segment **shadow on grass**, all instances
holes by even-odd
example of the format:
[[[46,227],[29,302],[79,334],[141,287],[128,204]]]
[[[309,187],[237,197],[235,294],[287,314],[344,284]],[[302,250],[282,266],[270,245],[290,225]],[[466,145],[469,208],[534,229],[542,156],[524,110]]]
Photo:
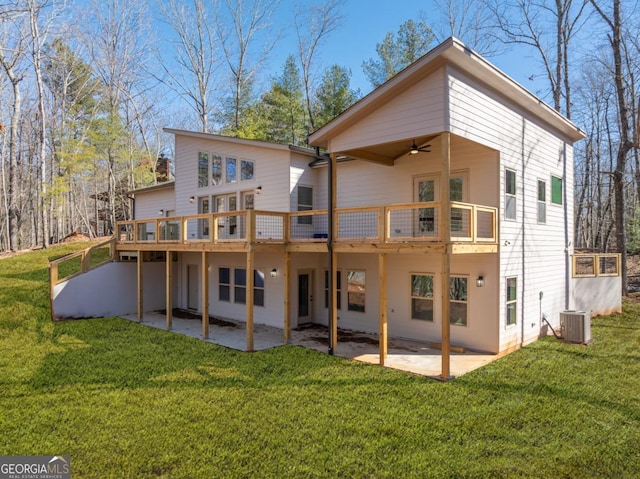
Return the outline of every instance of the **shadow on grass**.
[[[411,380],[411,376],[377,368],[368,368],[364,365],[291,345],[253,353],[240,352],[172,333],[142,326],[117,318],[108,318],[55,323],[52,342],[63,351],[48,354],[28,384],[35,389],[75,385],[102,385],[117,388],[163,387],[212,387],[225,388],[234,387],[251,388],[258,387],[314,385],[346,387],[382,382],[386,385]]]

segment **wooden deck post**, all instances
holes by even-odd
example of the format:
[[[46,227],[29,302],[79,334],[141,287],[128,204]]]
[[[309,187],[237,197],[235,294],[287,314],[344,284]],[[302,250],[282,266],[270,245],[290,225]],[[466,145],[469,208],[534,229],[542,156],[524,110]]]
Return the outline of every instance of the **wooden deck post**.
[[[332,352],[337,348],[338,342],[338,316],[337,297],[338,299],[337,282],[338,268],[337,253],[332,250],[331,255],[332,258],[331,263],[329,284],[333,286],[330,289],[330,304],[333,320],[331,326],[331,331],[330,335],[331,341],[330,347]]]
[[[143,251],[138,250],[137,253],[137,301],[137,313],[138,321],[141,322],[143,321],[143,261]]]
[[[328,280],[329,294],[329,314],[328,318],[329,334],[329,346],[328,353],[333,355],[338,342],[337,333],[337,323],[338,319],[337,306],[337,286],[336,282],[337,272],[337,255],[334,250],[335,241],[337,236],[337,217],[336,213],[337,201],[337,159],[336,154],[332,153],[330,157],[328,172],[329,176],[328,183],[329,188],[328,197],[328,235],[327,244],[329,256],[329,276]]]
[[[450,380],[450,303],[449,299],[451,236],[450,221],[451,215],[450,192],[450,132],[445,132],[441,134],[441,168],[442,172],[441,197],[441,215],[440,219],[441,225],[442,237],[445,248],[442,259],[441,284],[441,312],[441,379],[445,381]]]
[[[166,285],[166,329],[171,331],[172,327],[172,262],[172,256],[173,256],[171,251],[166,251],[166,269],[165,273]]]
[[[291,319],[290,304],[290,287],[289,283],[290,273],[290,253],[285,250],[284,257],[284,263],[283,280],[284,286],[284,299],[283,303],[284,311],[284,340],[287,344],[290,340]]]
[[[388,343],[387,330],[387,254],[379,254],[378,258],[379,286],[378,298],[379,300],[379,357],[380,365],[384,366],[385,360],[387,356]]]
[[[201,284],[202,282],[202,335],[203,339],[208,339],[209,335],[209,281],[208,258],[208,253],[203,250],[202,255]]]
[[[254,351],[254,326],[253,322],[254,304],[253,306],[254,298],[254,252],[250,244],[247,254],[246,261],[246,296],[245,294],[246,302],[246,351]]]

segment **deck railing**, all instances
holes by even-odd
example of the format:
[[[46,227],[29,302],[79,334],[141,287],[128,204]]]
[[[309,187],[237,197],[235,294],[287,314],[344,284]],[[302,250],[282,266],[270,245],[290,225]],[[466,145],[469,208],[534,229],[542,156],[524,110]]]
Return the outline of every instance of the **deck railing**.
[[[210,244],[237,243],[325,243],[328,236],[328,210],[312,210],[287,213],[251,210],[233,212],[206,214],[119,222],[117,226],[117,243],[122,244],[173,243],[178,244],[205,243]],[[336,210],[336,242],[351,243],[443,242],[440,202],[426,202],[374,207],[341,208]],[[457,202],[451,202],[451,241],[463,243],[484,243],[489,244],[497,242],[497,208]]]

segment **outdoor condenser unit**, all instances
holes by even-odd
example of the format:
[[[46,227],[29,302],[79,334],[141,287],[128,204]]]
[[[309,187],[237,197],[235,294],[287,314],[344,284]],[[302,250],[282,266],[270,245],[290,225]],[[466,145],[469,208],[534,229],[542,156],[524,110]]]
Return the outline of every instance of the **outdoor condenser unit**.
[[[570,342],[588,344],[592,342],[591,332],[590,313],[583,311],[564,311],[560,313],[560,322],[563,339]]]

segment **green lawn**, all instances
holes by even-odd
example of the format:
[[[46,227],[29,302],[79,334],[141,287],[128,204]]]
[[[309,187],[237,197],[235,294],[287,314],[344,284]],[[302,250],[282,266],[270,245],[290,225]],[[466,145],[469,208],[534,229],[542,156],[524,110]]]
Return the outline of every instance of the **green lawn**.
[[[247,354],[114,318],[51,323],[48,309],[47,260],[83,246],[73,245],[0,260],[0,455],[70,455],[73,477],[173,478],[354,477],[358,478],[495,477],[589,477],[628,478],[640,476],[640,305],[626,302],[624,315],[593,320],[594,343],[588,347],[564,344],[552,338],[542,340],[448,384],[334,357],[292,346]]]

